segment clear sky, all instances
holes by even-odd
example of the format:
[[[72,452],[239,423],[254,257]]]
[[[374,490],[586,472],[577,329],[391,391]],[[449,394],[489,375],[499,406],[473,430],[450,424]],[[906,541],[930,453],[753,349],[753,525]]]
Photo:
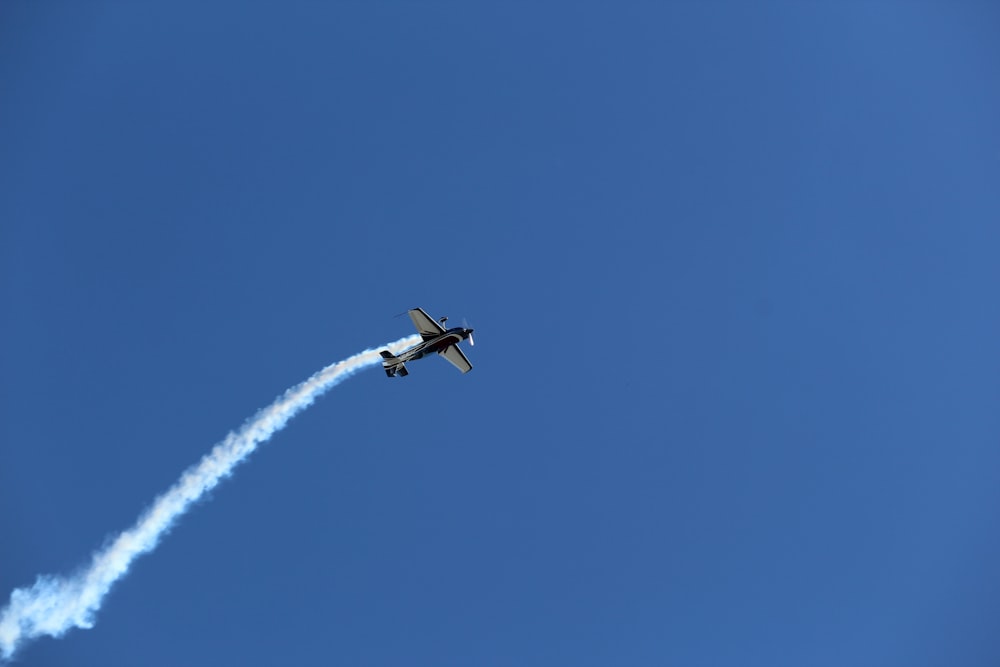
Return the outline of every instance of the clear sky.
[[[18,666],[196,665],[993,666],[1000,663],[1000,14],[995,2],[428,3],[392,2],[10,2],[0,9],[0,598],[43,573],[70,573],[242,420],[327,363],[413,332],[402,311],[416,305],[477,328],[468,376],[435,358],[414,363],[404,380],[371,369],[339,386],[281,432],[197,507],[112,591],[93,628],[30,644]]]

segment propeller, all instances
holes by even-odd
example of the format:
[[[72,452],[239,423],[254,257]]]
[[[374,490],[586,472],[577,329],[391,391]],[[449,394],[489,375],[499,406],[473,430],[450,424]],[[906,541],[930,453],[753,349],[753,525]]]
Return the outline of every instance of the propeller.
[[[468,329],[470,328],[468,322],[464,316],[462,320],[463,328]],[[474,346],[474,340],[470,329],[470,331],[468,338],[470,346]]]

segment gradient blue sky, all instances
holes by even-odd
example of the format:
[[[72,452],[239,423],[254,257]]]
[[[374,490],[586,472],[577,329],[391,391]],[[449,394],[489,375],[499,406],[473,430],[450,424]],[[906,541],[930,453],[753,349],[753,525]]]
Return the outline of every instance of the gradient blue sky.
[[[0,9],[0,597],[44,573],[68,573],[258,407],[331,361],[411,333],[409,320],[391,316],[415,305],[475,325],[474,371],[463,377],[438,359],[418,362],[407,379],[390,381],[377,369],[350,379],[297,419],[200,505],[112,592],[93,629],[38,641],[20,655],[19,665],[684,665],[688,666],[993,665],[1000,663],[1000,85],[1000,10],[991,2],[733,2],[697,3],[13,2]]]

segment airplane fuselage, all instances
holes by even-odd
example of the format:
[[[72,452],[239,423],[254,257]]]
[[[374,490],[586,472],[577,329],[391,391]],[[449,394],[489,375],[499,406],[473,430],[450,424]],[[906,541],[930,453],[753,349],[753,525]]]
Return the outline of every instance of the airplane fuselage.
[[[419,359],[430,353],[437,353],[451,345],[459,343],[467,339],[473,330],[460,327],[455,327],[433,338],[423,341],[399,354],[398,357],[403,363],[413,360]]]

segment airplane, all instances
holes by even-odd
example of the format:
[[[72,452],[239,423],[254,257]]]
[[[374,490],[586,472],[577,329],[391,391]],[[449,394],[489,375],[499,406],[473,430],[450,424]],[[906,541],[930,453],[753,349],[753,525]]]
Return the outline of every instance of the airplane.
[[[388,350],[381,350],[380,355],[384,358],[383,367],[388,377],[409,375],[404,363],[419,359],[430,353],[435,352],[447,360],[463,373],[471,371],[472,365],[458,346],[461,341],[468,339],[471,345],[475,345],[472,337],[473,329],[464,327],[445,329],[444,325],[448,318],[443,317],[436,321],[420,308],[415,308],[407,311],[423,341],[395,356]]]

